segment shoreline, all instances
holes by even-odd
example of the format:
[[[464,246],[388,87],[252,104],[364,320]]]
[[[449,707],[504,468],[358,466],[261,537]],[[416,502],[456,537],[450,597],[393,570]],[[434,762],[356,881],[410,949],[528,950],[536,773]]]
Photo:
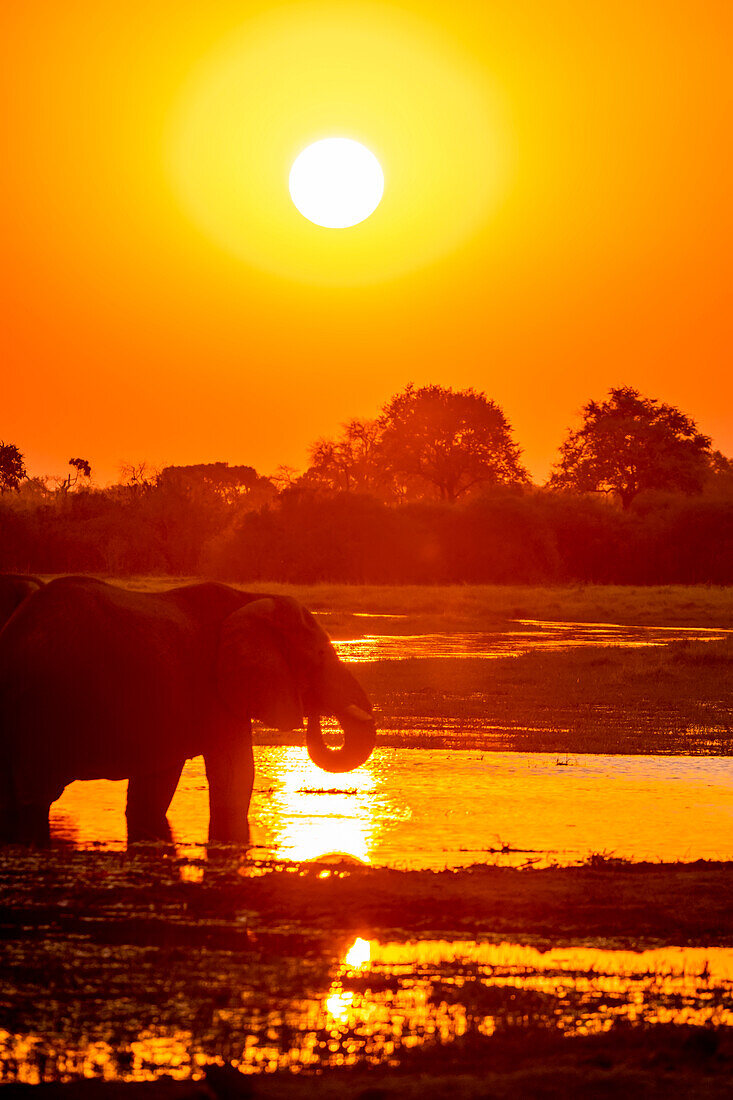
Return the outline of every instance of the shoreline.
[[[143,943],[152,927],[167,923],[195,936],[197,922],[216,922],[224,941],[240,942],[243,931],[285,926],[310,934],[442,938],[515,938],[536,944],[591,943],[637,951],[662,945],[733,947],[733,862],[633,863],[596,855],[581,866],[537,868],[500,867],[482,863],[458,870],[414,871],[366,867],[351,863],[298,863],[246,861],[236,851],[211,849],[209,860],[194,864],[203,870],[202,882],[181,881],[181,869],[191,861],[177,859],[158,845],[128,852],[28,851],[9,847],[0,852],[0,929],[7,937],[32,923],[47,928],[52,936],[104,933],[114,926]]]

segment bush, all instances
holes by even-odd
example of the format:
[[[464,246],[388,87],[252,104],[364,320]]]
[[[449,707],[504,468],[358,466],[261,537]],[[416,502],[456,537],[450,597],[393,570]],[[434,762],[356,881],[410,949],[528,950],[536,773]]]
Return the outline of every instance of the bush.
[[[297,583],[336,582],[386,584],[413,583],[522,583],[733,584],[733,501],[728,495],[689,497],[681,494],[643,493],[626,512],[597,496],[499,487],[459,505],[425,502],[390,505],[370,496],[293,488],[255,511],[246,500],[228,500],[203,488],[195,492],[173,485],[147,485],[27,497],[7,494],[0,503],[0,571],[45,573],[90,572],[117,574],[207,574],[230,580],[276,580]]]

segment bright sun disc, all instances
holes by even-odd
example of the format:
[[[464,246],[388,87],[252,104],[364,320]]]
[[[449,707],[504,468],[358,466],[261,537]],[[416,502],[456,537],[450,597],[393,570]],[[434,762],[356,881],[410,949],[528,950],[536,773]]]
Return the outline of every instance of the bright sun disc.
[[[346,138],[328,138],[313,143],[301,152],[292,166],[289,178],[289,189],[294,205],[305,218],[317,225],[328,228],[347,228],[362,222],[371,215],[380,203],[384,189],[384,174],[377,158],[362,143]]]

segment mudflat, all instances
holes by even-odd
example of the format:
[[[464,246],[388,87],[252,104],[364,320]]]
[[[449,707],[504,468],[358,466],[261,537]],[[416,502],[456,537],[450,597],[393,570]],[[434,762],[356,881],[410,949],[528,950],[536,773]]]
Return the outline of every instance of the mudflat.
[[[310,1096],[417,1095],[416,1088],[431,1096],[567,1095],[568,1087],[616,1095],[649,1082],[677,1082],[675,1095],[724,1095],[723,1083],[732,1081],[730,998],[733,985],[733,875],[728,863],[630,864],[597,857],[578,867],[519,870],[482,865],[455,872],[399,871],[339,863],[261,863],[222,848],[193,863],[153,845],[130,853],[4,850],[0,864],[0,968],[6,977],[0,1008],[0,1052],[5,1082],[66,1082],[63,1095],[111,1094],[119,1087],[153,1096]],[[217,1076],[216,1069],[229,1066],[236,1077]]]

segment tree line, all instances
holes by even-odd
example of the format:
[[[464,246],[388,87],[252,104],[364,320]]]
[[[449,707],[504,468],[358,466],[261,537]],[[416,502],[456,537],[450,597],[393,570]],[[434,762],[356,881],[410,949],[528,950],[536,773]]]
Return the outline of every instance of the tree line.
[[[197,574],[235,580],[336,581],[366,583],[733,583],[733,466],[685,413],[629,387],[613,388],[605,399],[586,403],[577,426],[568,432],[546,485],[532,485],[504,411],[483,393],[436,386],[410,387],[391,397],[375,420],[350,420],[336,436],[315,441],[304,473],[283,467],[267,478],[251,467],[218,462],[151,470],[145,464],[123,467],[118,485],[94,488],[90,461],[74,457],[64,477],[30,477],[18,445],[0,442],[0,569],[5,571]]]

